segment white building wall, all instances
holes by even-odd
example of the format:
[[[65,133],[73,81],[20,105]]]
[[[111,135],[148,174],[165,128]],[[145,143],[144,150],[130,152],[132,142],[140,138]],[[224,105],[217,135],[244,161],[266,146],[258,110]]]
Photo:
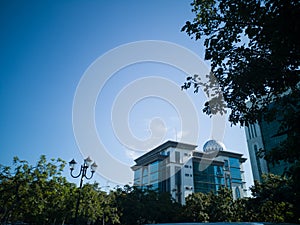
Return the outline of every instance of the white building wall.
[[[185,199],[188,195],[193,193],[194,187],[193,181],[193,177],[192,158],[191,160],[192,155],[192,151],[190,150],[178,148],[167,148],[170,153],[170,161],[168,166],[170,167],[170,178],[171,194],[174,199],[177,199],[177,195],[180,194],[182,204],[185,204]],[[175,181],[176,166],[180,168],[181,178],[181,188],[180,193],[176,186]],[[176,154],[179,154],[179,161],[176,161]],[[190,176],[186,176],[187,173]]]
[[[181,173],[182,173],[182,203],[185,204],[185,198],[191,194],[194,193],[194,186],[193,171],[193,167],[192,158],[189,158],[189,160],[186,160],[186,162],[183,166]]]

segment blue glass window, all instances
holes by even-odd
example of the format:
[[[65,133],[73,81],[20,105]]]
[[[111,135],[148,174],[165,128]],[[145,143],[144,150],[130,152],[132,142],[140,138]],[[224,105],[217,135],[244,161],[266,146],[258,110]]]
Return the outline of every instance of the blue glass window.
[[[215,173],[217,176],[223,176],[223,170],[221,166],[215,166],[215,170],[216,168]]]
[[[147,176],[148,174],[148,167],[144,167],[143,170],[143,176]]]
[[[222,166],[212,165],[208,166],[205,170],[199,170],[201,169],[200,164],[199,162],[193,162],[194,184],[195,192],[198,192],[207,193],[211,191],[216,192],[220,186],[224,185],[224,177],[223,170]]]
[[[240,168],[240,164],[238,159],[234,158],[229,158],[230,162],[230,167],[235,167]]]
[[[231,179],[232,183],[237,183],[241,184],[242,182],[242,180],[240,179],[235,179],[233,178]]]
[[[142,176],[143,174],[142,181],[143,186],[144,184],[148,184],[148,167],[144,167],[143,169]]]
[[[241,198],[239,187],[236,187],[235,190],[235,194],[237,199]]]
[[[150,182],[157,181],[158,179],[158,173],[152,173],[150,176]]]
[[[145,185],[143,184],[148,184],[148,176],[144,176],[142,179],[142,184]]]
[[[150,173],[157,172],[159,168],[159,163],[160,162],[156,161],[150,164]]]
[[[230,169],[231,177],[234,179],[241,179],[241,174],[240,169],[236,168],[232,168]]]
[[[141,169],[139,169],[135,171],[134,174],[134,179],[137,180],[135,179],[140,179],[141,173]]]

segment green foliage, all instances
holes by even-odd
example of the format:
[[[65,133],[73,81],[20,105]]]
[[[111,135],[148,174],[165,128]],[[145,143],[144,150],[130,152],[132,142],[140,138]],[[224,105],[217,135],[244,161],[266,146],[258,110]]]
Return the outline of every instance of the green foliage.
[[[297,210],[298,204],[297,195],[293,190],[294,184],[292,179],[269,174],[265,176],[262,183],[257,182],[251,189],[253,197],[241,199],[234,201],[230,190],[226,188],[219,189],[217,193],[195,193],[187,197],[186,205],[182,206],[174,201],[168,193],[160,193],[150,188],[141,188],[126,186],[122,188],[117,188],[109,193],[103,192],[98,183],[86,184],[80,189],[73,184],[66,181],[66,178],[61,175],[65,162],[59,159],[48,162],[43,155],[35,166],[30,165],[26,161],[15,158],[13,168],[0,165],[0,223],[22,221],[31,224],[57,224],[72,223],[75,215],[75,207],[79,192],[81,192],[81,198],[78,215],[78,224],[137,225],[152,223],[201,222],[220,222],[251,221],[276,222],[300,222]]]
[[[231,191],[227,188],[222,188],[218,190],[217,194],[212,193],[212,191],[209,195],[210,199],[210,204],[208,208],[211,223],[212,222],[230,222],[235,220],[234,216],[233,207],[233,200]]]
[[[195,193],[187,197],[186,202],[184,209],[184,214],[188,219],[189,222],[228,222],[235,221],[234,213],[233,209],[234,202],[232,198],[232,194],[229,189],[225,188],[220,188],[216,194],[212,192],[207,194],[201,193]]]
[[[13,161],[14,168],[6,167],[1,165],[0,186],[0,190],[1,196],[0,200],[1,204],[0,217],[2,223],[9,221],[22,221],[29,222],[33,224],[47,224],[55,222],[62,222],[72,215],[68,212],[72,209],[70,204],[65,204],[66,202],[70,202],[70,192],[76,187],[68,183],[65,178],[61,177],[61,173],[65,165],[64,161],[60,159],[53,159],[48,163],[45,156],[41,156],[40,159],[35,166],[30,165],[27,161],[18,159],[16,156]]]
[[[77,189],[81,192],[80,205],[78,215],[78,224],[95,224],[99,223],[114,224],[118,224],[119,222],[120,215],[118,214],[116,206],[114,206],[114,195],[112,194],[108,195],[106,192],[102,191],[98,183],[92,184],[85,184],[81,190]]]
[[[72,222],[75,215],[75,206],[78,196],[78,192],[81,191],[81,199],[78,220],[79,224],[96,224],[105,221],[109,224],[115,224],[119,223],[119,216],[116,208],[113,204],[114,199],[101,190],[97,183],[84,185],[81,190],[75,186],[75,184],[70,183],[61,175],[66,163],[60,159],[52,159],[48,163],[45,156],[41,156],[40,159],[35,166],[30,165],[26,160],[19,160],[16,156],[13,161],[13,168],[0,165],[0,223],[5,224],[9,222],[23,221],[32,224],[63,224],[66,222]]]
[[[224,99],[231,111],[229,119],[234,124],[238,123],[245,124],[256,121],[263,107],[269,105],[270,102],[281,99],[283,93],[289,90],[293,94],[299,98],[299,87],[297,88],[299,82],[300,50],[300,5],[299,1],[273,0],[264,1],[244,0],[233,0],[229,1],[225,0],[218,1],[214,0],[205,1],[195,0],[192,4],[195,17],[192,22],[188,21],[182,29],[189,35],[197,39],[204,38],[205,54],[205,59],[210,60],[212,71],[220,86]],[[189,88],[192,83],[197,91],[200,85],[198,77],[190,77],[184,87]],[[206,104],[204,109],[209,115],[213,110],[214,104]],[[246,101],[251,101],[251,107],[246,107]]]
[[[249,207],[253,211],[256,216],[257,214],[256,221],[282,222],[299,222],[299,215],[297,219],[297,211],[296,211],[298,207],[297,194],[293,189],[293,182],[294,182],[291,178],[283,177],[271,174],[263,175],[263,179],[262,183],[256,182],[254,186],[250,189],[254,198],[249,201],[248,209]]]
[[[298,223],[300,220],[296,213],[298,203],[295,199],[295,193],[291,191],[292,186],[291,179],[287,178],[283,178],[275,175],[270,174],[264,176],[264,179],[262,183],[256,182],[254,186],[251,189],[253,197],[240,199],[234,201],[232,198],[231,191],[225,188],[220,189],[216,194],[211,192],[207,194],[201,193],[195,193],[187,197],[183,212],[186,217],[186,222],[259,222],[270,222],[274,223],[287,222],[293,222]]]
[[[173,201],[168,193],[160,193],[149,188],[145,189],[142,189],[134,187],[125,186],[123,189],[120,188],[115,191],[117,207],[122,215],[120,221],[122,225],[137,225],[149,223],[154,223],[173,222],[181,220],[178,216],[180,214],[181,206]]]
[[[191,195],[189,195],[186,199],[186,204],[184,208],[183,214],[185,215],[188,220],[188,222],[208,222],[210,218],[209,217],[208,207],[210,203],[210,200],[208,195],[203,193],[195,193]]]
[[[295,196],[297,194],[292,191],[292,181],[290,178],[278,176],[279,175],[269,174],[264,174],[262,177],[262,183],[255,181],[255,185],[252,187],[250,189],[254,198],[260,199],[276,201],[278,202],[283,200],[287,201],[291,201]]]
[[[226,108],[230,109],[229,120],[234,125],[239,123],[243,126],[262,121],[278,121],[280,125],[275,136],[285,136],[284,140],[274,149],[262,149],[262,156],[269,162],[275,164],[282,161],[287,162],[292,166],[285,173],[294,179],[294,191],[298,193],[298,202],[300,193],[299,175],[300,171],[300,153],[299,149],[300,143],[300,73],[300,2],[295,0],[258,0],[210,0],[206,1],[194,0],[192,4],[192,12],[196,14],[193,21],[187,21],[181,30],[197,40],[203,38],[205,50],[205,59],[211,62],[211,73],[204,78],[200,78],[197,74],[189,76],[182,88],[187,89],[193,86],[196,92],[202,87],[210,99],[205,103],[203,111],[209,115],[226,112]]]

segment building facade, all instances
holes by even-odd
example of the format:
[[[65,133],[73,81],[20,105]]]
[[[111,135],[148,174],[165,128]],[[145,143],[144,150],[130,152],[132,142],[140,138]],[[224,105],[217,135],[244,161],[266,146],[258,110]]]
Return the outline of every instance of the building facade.
[[[278,175],[282,175],[284,173],[285,169],[289,167],[289,163],[282,162],[275,164],[268,162],[262,157],[258,155],[259,150],[263,149],[267,152],[280,145],[280,143],[288,137],[285,135],[277,135],[280,125],[280,123],[276,120],[269,122],[263,120],[258,123],[251,124],[247,127],[245,127],[245,131],[250,159],[251,166],[254,180],[261,181],[262,175],[266,173],[270,173]]]
[[[214,140],[209,140],[204,146],[202,151],[198,151],[196,145],[187,144],[173,141],[168,141],[143,155],[135,160],[136,164],[131,168],[134,172],[134,185],[142,188],[149,187],[162,192],[169,192],[176,201],[185,205],[185,198],[190,194],[199,192],[206,193],[211,191],[215,192],[222,187],[226,187],[232,190],[234,199],[245,197],[246,193],[243,164],[246,160],[241,154],[227,151],[224,145]]]
[[[253,177],[254,180],[261,181],[261,178],[262,174],[268,173],[268,168],[266,160],[261,157],[259,157],[258,153],[260,149],[264,149],[264,145],[263,141],[262,134],[260,127],[258,123],[254,123],[256,124],[252,124],[247,127],[245,127],[245,131],[247,142],[248,149],[250,160]]]

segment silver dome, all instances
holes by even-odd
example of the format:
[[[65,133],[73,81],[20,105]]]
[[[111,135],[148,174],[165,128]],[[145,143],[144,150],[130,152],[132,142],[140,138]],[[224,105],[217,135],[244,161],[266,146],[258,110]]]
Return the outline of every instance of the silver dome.
[[[225,151],[226,149],[224,144],[218,141],[214,140],[210,140],[208,141],[204,144],[203,149],[204,152],[219,151]]]

